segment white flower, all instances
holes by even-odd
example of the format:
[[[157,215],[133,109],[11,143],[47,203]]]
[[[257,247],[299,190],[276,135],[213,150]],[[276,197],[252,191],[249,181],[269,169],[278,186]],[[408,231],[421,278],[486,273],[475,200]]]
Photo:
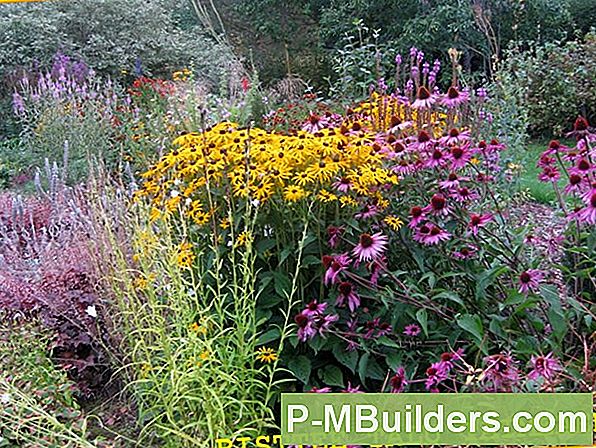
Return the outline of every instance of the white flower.
[[[88,315],[94,318],[97,318],[97,311],[95,307],[96,306],[91,305],[87,307],[86,312]]]
[[[171,197],[174,198],[178,197],[180,194],[180,192],[176,190],[172,190],[170,194]]]
[[[0,395],[0,403],[5,404],[9,404],[11,400],[11,396],[9,393],[5,393]]]

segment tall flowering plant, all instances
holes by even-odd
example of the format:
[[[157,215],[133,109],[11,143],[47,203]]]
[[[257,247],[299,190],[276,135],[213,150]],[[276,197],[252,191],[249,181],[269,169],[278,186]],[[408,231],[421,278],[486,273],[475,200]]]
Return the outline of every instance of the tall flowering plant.
[[[440,91],[435,82],[439,66],[426,64],[420,51],[412,49],[408,71],[397,57],[397,79],[407,72],[406,84],[392,93],[381,79],[368,101],[349,108],[345,114],[329,114],[325,119],[309,117],[301,128],[282,133],[256,128],[243,128],[228,122],[177,139],[174,149],[144,174],[146,182],[137,195],[151,198],[155,218],[181,214],[194,223],[195,231],[225,245],[235,221],[234,215],[249,205],[258,209],[254,229],[244,236],[258,249],[262,292],[259,306],[268,317],[264,343],[271,343],[280,335],[274,330],[283,317],[278,310],[291,283],[298,282],[300,303],[294,307],[295,338],[279,359],[301,382],[297,387],[322,391],[332,386],[372,390],[515,390],[527,387],[555,387],[561,380],[559,367],[550,369],[548,375],[531,374],[534,360],[547,358],[558,367],[562,344],[578,311],[564,307],[553,273],[540,267],[537,255],[524,241],[526,229],[513,225],[510,200],[500,192],[503,145],[495,139],[483,139],[489,117],[481,107],[487,100],[484,90],[474,92],[460,87],[456,76],[447,91]],[[308,218],[311,234],[304,249],[303,269],[299,278],[292,276],[297,216]],[[193,244],[200,248],[202,239],[194,237]]]

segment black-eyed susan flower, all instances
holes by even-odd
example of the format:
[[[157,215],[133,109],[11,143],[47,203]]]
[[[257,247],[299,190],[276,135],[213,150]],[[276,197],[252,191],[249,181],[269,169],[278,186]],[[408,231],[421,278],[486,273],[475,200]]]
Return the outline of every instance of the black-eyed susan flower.
[[[302,199],[306,196],[306,193],[304,189],[298,186],[294,185],[289,185],[291,186],[286,187],[284,191],[284,199],[290,202],[296,202]]]
[[[275,362],[278,358],[276,351],[269,347],[262,347],[257,350],[257,359],[264,363],[270,363]]]

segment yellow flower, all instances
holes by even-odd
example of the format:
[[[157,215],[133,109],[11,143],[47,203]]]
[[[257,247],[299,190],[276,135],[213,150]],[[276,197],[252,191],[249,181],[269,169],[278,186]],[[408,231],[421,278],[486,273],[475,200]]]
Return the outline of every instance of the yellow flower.
[[[204,361],[209,359],[210,357],[210,352],[207,350],[205,350],[199,355],[200,359]]]
[[[295,185],[289,185],[284,191],[284,197],[287,201],[292,202],[296,202],[300,200],[306,196],[306,193],[303,188],[300,187]]]
[[[241,233],[236,237],[236,243],[235,241],[234,247],[246,246],[248,243],[252,242],[252,236],[250,232],[246,231],[245,231]]]
[[[157,208],[156,207],[152,207],[150,213],[149,219],[150,223],[154,223],[157,220],[162,216],[162,212]]]
[[[383,221],[391,228],[396,231],[400,229],[403,225],[403,221],[398,217],[392,216],[386,216]]]
[[[336,201],[338,198],[335,194],[331,193],[324,189],[318,192],[317,198],[319,201],[327,203],[330,202]]]
[[[186,268],[191,267],[195,259],[195,256],[192,250],[192,244],[185,242],[180,245],[178,249],[177,260],[178,266]]]
[[[348,207],[346,206],[356,207],[358,206],[358,202],[353,198],[349,196],[343,196],[339,198],[340,203],[342,207]]]
[[[261,348],[257,350],[257,359],[264,363],[270,363],[275,361],[279,358],[278,357],[277,353],[271,348],[267,347],[261,347]]]
[[[230,227],[230,222],[228,217],[222,219],[219,225],[220,225],[220,228],[224,230]]]

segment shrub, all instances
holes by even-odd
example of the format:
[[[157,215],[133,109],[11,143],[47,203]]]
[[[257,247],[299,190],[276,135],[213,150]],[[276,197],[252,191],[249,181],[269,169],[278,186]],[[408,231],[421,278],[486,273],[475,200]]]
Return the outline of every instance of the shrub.
[[[532,136],[549,135],[558,135],[571,129],[571,119],[579,114],[591,118],[596,114],[596,104],[592,93],[596,87],[593,74],[596,69],[594,65],[596,48],[596,37],[589,33],[584,39],[560,44],[550,43],[539,45],[531,43],[515,47],[509,52],[496,76],[498,80],[506,85],[505,90],[517,90],[522,96],[528,119],[528,130]]]
[[[196,73],[213,85],[217,85],[232,57],[229,50],[211,41],[196,27],[183,28],[176,17],[185,4],[178,0],[72,0],[67,2],[50,2],[34,5],[5,5],[2,10],[0,33],[4,36],[0,51],[0,65],[5,71],[4,75],[13,68],[26,67],[39,64],[43,67],[48,65],[57,51],[76,56],[86,61],[101,74],[119,78],[123,75],[122,71],[152,76],[165,75],[193,63]]]

